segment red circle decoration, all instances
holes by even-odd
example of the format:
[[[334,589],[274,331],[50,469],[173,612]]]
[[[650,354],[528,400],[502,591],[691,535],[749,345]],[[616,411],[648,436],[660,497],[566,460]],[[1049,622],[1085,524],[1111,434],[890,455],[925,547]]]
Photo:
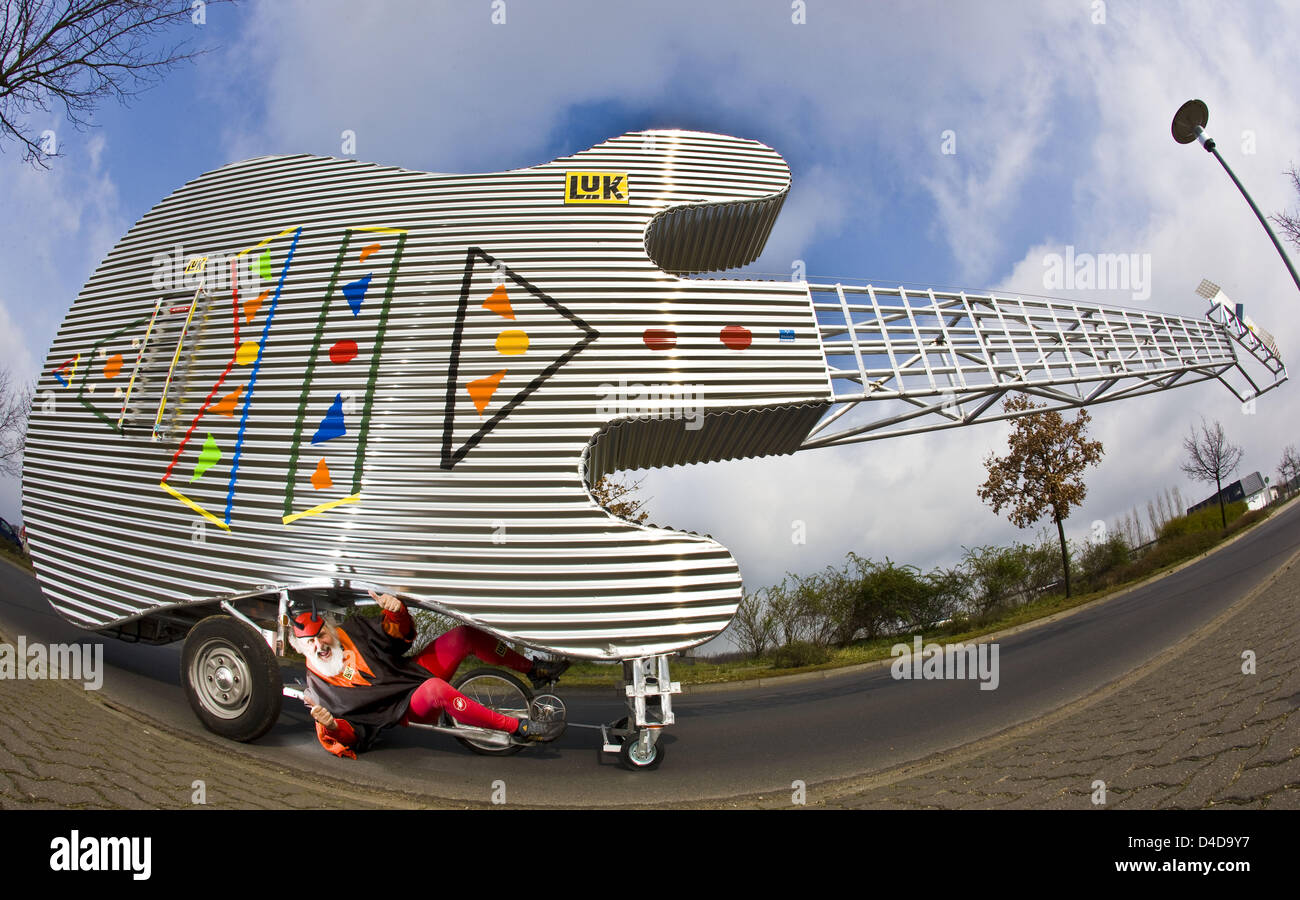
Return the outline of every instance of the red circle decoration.
[[[337,341],[330,349],[329,354],[331,361],[336,364],[345,364],[355,358],[358,352],[358,348],[355,341],[348,339]]]
[[[727,348],[735,350],[743,350],[749,347],[752,341],[752,334],[748,329],[741,326],[731,325],[723,328],[720,333],[720,340]]]
[[[673,349],[676,345],[677,337],[675,331],[668,329],[647,328],[643,334],[643,341],[647,347],[653,350],[664,350]]]

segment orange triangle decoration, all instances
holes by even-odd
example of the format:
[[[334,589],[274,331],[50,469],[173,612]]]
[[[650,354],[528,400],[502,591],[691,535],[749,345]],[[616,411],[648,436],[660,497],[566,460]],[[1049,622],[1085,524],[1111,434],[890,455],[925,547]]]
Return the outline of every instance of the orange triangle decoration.
[[[310,480],[314,488],[319,490],[331,487],[333,484],[329,469],[324,458],[322,458],[318,463],[317,467]]]
[[[495,312],[505,318],[512,320],[516,318],[503,285],[499,285],[481,306]]]
[[[246,322],[251,322],[256,315],[262,304],[270,294],[269,288],[253,300],[246,301],[244,304],[244,310]]]
[[[381,245],[378,243],[372,243],[363,248],[359,256],[359,262],[364,263],[369,256],[381,249]]]
[[[113,379],[120,373],[123,366],[123,358],[121,353],[108,357],[103,368],[103,376],[108,379]]]
[[[501,370],[487,377],[469,382],[467,388],[477,410],[481,417],[507,370]]]
[[[235,391],[224,396],[218,403],[213,406],[213,410],[222,415],[229,417],[233,417],[234,411],[239,402],[244,386],[240,385]]]

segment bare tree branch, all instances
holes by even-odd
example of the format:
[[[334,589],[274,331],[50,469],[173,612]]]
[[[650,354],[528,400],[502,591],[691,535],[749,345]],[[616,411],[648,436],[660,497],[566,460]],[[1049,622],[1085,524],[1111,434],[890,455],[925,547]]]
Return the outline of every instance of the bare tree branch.
[[[1268,217],[1278,227],[1286,238],[1300,248],[1300,213],[1293,215],[1285,213],[1280,213]],[[1287,173],[1291,179],[1295,189],[1300,195],[1300,169],[1293,165]]]
[[[1300,453],[1293,444],[1287,446],[1284,450],[1282,458],[1277,469],[1280,483],[1278,487],[1286,496],[1295,490],[1297,480],[1300,480]]]
[[[1221,424],[1216,420],[1212,427],[1202,418],[1199,435],[1195,426],[1183,441],[1183,447],[1188,459],[1181,466],[1182,471],[1194,480],[1215,484],[1221,510],[1222,524],[1226,529],[1226,509],[1222,492],[1222,480],[1238,468],[1243,455],[1241,448],[1231,444],[1227,439]]]
[[[122,103],[160,81],[169,69],[202,53],[190,48],[188,41],[159,45],[157,37],[176,26],[190,21],[207,6],[232,0],[210,0],[196,10],[188,0],[6,0],[0,31],[0,149],[7,138],[16,141],[24,153],[24,161],[47,169],[51,153],[28,123],[33,112],[47,112],[60,104],[66,117],[78,129],[86,127],[97,104],[110,96]]]
[[[17,385],[8,370],[0,369],[0,475],[21,476],[22,455],[26,439],[27,425],[35,387]]]

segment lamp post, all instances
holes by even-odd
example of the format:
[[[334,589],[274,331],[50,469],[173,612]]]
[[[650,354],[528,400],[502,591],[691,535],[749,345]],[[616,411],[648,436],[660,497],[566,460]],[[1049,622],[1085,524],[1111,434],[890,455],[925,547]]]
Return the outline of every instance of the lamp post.
[[[1214,140],[1205,133],[1204,128],[1208,121],[1208,108],[1204,102],[1198,99],[1188,101],[1181,106],[1174,117],[1171,129],[1173,138],[1180,144],[1187,144],[1197,139],[1221,164],[1250,206],[1273,242],[1299,290],[1300,278],[1276,235],[1248,192],[1218,151]]]

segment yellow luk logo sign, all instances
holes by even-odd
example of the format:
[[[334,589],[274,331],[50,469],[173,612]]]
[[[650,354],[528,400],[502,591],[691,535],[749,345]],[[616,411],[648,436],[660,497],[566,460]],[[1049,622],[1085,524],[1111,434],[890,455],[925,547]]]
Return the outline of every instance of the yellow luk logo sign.
[[[564,203],[629,204],[628,173],[583,171],[566,172]]]

